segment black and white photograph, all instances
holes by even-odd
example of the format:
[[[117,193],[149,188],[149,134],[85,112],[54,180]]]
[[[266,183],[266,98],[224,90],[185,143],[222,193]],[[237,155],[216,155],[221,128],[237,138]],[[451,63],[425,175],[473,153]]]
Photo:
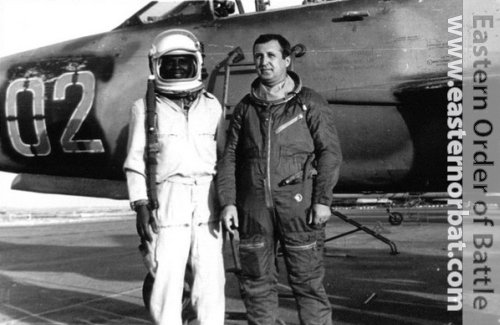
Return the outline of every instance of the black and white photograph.
[[[169,325],[474,325],[500,324],[500,117],[500,1],[496,0],[65,0],[0,0],[0,325],[154,324]]]

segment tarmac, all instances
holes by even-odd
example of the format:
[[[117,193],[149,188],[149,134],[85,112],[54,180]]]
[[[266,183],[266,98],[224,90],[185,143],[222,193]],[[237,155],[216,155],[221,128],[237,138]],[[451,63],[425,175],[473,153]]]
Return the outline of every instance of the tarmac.
[[[0,209],[0,324],[118,324],[131,325],[152,323],[142,301],[142,284],[146,272],[137,248],[139,240],[135,230],[134,214],[124,210],[107,208],[78,211],[11,212]],[[455,325],[462,324],[461,313],[447,313],[447,235],[446,210],[431,208],[403,210],[404,219],[401,225],[392,226],[384,209],[348,209],[339,211],[394,244],[399,254],[393,254],[390,245],[362,231],[353,231],[357,228],[333,215],[326,228],[328,239],[350,231],[347,235],[328,242],[324,251],[326,272],[325,287],[333,309],[333,323],[343,325],[368,324],[373,325],[410,324],[435,325],[440,324]],[[229,271],[226,275],[226,325],[246,324],[246,312],[240,297],[236,276]],[[280,258],[280,307],[278,314],[281,324],[299,324],[294,299],[287,284],[285,266]],[[230,246],[227,241],[224,250],[226,268],[233,268],[233,261]]]

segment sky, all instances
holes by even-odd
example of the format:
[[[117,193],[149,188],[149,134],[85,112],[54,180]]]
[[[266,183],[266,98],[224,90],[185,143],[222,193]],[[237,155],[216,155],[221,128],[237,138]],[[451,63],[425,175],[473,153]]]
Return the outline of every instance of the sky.
[[[116,27],[126,19],[132,15],[150,1],[143,0],[11,0],[0,0],[0,57],[11,54],[75,38],[108,31]]]
[[[147,0],[0,0],[0,58],[15,53],[80,37],[108,31],[116,27],[146,4]],[[40,194],[28,192],[11,190],[10,185],[17,174],[0,172],[0,208],[44,208],[125,205],[126,201],[59,195]]]
[[[148,3],[150,0],[0,0],[0,62],[1,57],[76,38],[100,33],[112,30]],[[95,205],[104,206],[117,204],[116,200],[86,198],[57,195],[39,194],[10,190],[10,185],[16,174],[0,172],[0,207],[24,207],[31,206],[35,208],[79,206]],[[271,0],[272,8],[300,4],[303,0]],[[243,0],[246,12],[254,5],[254,0]]]
[[[0,0],[0,57],[75,38],[109,31],[116,27],[148,3],[151,0]],[[303,0],[271,0],[271,8],[301,4]],[[254,0],[243,0],[244,7],[247,12],[254,4]]]

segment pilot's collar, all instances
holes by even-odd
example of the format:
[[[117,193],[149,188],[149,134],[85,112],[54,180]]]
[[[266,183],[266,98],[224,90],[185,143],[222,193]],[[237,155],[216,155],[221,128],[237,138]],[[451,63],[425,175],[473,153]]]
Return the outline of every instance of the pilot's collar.
[[[266,86],[262,83],[259,83],[257,87],[254,90],[254,95],[258,98],[262,100],[269,101],[273,101],[277,100],[284,99],[288,93],[294,90],[295,84],[292,78],[288,74],[284,81],[274,86],[270,87]]]

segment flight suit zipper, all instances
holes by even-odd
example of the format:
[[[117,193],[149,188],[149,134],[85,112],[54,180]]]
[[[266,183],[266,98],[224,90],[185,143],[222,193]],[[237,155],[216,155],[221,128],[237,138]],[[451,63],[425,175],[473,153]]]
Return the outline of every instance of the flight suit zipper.
[[[290,126],[297,122],[301,120],[304,116],[301,112],[300,114],[295,117],[287,122],[283,124],[279,127],[276,129],[275,134],[278,134]]]
[[[265,244],[263,243],[265,242],[258,242],[260,243],[255,243],[241,244],[240,242],[239,247],[242,249],[247,250],[263,248]]]
[[[298,251],[309,250],[315,248],[316,248],[317,244],[318,243],[314,242],[309,244],[300,246],[293,246],[287,245],[285,244],[286,249],[288,249],[294,251]]]
[[[265,195],[266,205],[269,209],[273,207],[272,191],[271,182],[271,144],[272,126],[273,118],[272,120],[271,105],[270,103],[266,108],[269,112],[268,123],[267,146],[266,169],[266,173],[265,188],[266,186]]]

